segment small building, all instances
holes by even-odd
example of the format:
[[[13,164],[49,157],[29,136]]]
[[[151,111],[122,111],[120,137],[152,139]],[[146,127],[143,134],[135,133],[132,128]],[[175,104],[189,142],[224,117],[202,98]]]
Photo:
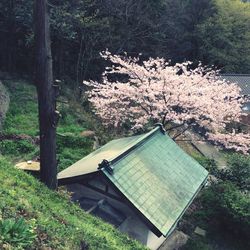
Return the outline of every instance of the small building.
[[[242,117],[242,122],[246,124],[250,125],[250,74],[222,74],[221,77],[230,83],[236,83],[241,89],[241,94],[246,97],[247,97],[249,101],[246,102],[243,107],[243,111],[249,115]]]
[[[67,185],[68,189],[72,192],[72,200],[78,202],[84,210],[97,216],[112,224],[121,231],[126,233],[131,237],[136,239],[151,249],[157,249],[173,231],[177,224],[200,190],[205,184],[208,173],[201,165],[183,151],[165,132],[161,126],[158,126],[146,134],[113,140],[69,167],[58,174],[59,185]]]
[[[245,96],[249,96],[250,98],[250,74],[221,74],[222,79],[224,79],[230,83],[237,83],[240,88],[241,88],[241,93]]]

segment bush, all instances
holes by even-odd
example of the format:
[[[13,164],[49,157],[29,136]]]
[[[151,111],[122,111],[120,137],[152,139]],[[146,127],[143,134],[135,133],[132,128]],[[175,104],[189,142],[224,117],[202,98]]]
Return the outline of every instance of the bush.
[[[223,182],[221,181],[206,188],[205,188],[196,202],[197,208],[199,208],[186,218],[195,225],[201,227],[207,231],[207,238],[202,239],[193,234],[192,240],[188,241],[187,247],[182,248],[186,250],[211,249],[208,247],[212,246],[212,249],[235,249],[239,250],[250,249],[250,243],[248,240],[250,236],[250,199],[249,194],[242,192],[236,185],[228,181]]]
[[[59,150],[66,147],[78,148],[82,148],[82,149],[86,148],[90,146],[90,143],[92,146],[93,141],[92,139],[83,137],[79,137],[72,135],[68,135],[64,136],[58,136],[57,139],[57,145]]]
[[[200,239],[196,238],[198,239],[192,239],[190,238],[187,242],[181,249],[182,250],[212,250],[212,249],[208,244],[204,242]]]
[[[34,149],[35,151],[35,146],[30,142],[27,140],[4,140],[0,142],[0,151],[2,154],[9,155],[13,155],[22,154],[31,153]]]
[[[217,176],[218,172],[218,171],[217,165],[214,159],[208,158],[204,156],[196,156],[195,159],[205,168],[206,168],[207,171],[209,171],[209,173],[214,175]]]
[[[93,141],[89,138],[77,137],[68,135],[66,136],[58,136],[57,141],[57,156],[59,160],[59,164],[58,167],[59,171],[60,171],[71,165],[77,161],[81,159],[92,151],[92,149]]]
[[[228,158],[227,164],[229,168],[222,172],[221,174],[221,178],[225,180],[229,180],[235,184],[241,189],[250,191],[250,157],[240,154],[235,154],[237,153],[230,155]]]
[[[250,190],[250,157],[248,156],[243,155],[241,154],[235,153],[233,154],[228,156],[227,159],[227,168],[225,169],[219,170],[214,159],[210,159],[202,156],[196,157],[194,158],[213,175],[220,179],[224,180],[225,181],[230,181],[234,183],[236,185],[242,190]]]
[[[205,190],[201,197],[201,201],[204,211],[204,219],[212,226],[213,230],[219,230],[221,235],[226,231],[230,232],[230,234],[234,234],[238,239],[242,237],[243,241],[249,237],[250,227],[250,201],[249,194],[242,193],[236,186],[230,182],[223,182],[212,186]]]
[[[23,249],[30,246],[33,242],[36,237],[36,234],[34,230],[34,226],[29,224],[22,218],[15,220],[14,219],[10,219],[0,220],[0,246],[4,244],[8,244],[15,249]]]

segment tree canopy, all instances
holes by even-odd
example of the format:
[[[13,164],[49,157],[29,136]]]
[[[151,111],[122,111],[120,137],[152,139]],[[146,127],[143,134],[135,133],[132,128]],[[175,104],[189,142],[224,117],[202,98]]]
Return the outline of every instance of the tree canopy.
[[[220,68],[224,71],[233,73],[237,72],[244,73],[249,73],[250,69],[250,3],[246,4],[240,1],[234,0],[216,0],[216,12],[205,21],[197,26],[197,30],[199,34],[200,48],[199,52],[200,54],[199,59],[205,63],[213,64]]]
[[[51,23],[52,53],[56,78],[77,80],[78,85],[84,79],[97,79],[103,70],[104,64],[98,53],[108,48],[113,53],[118,54],[126,50],[131,57],[142,53],[144,58],[155,57],[159,56],[177,62],[188,60],[195,62],[201,61],[205,64],[215,66],[228,73],[248,73],[250,66],[250,42],[249,27],[250,3],[237,0],[139,0],[107,0],[103,1],[95,0],[67,0],[63,1],[49,0]],[[30,74],[33,64],[34,37],[32,20],[33,0],[2,0],[0,4],[0,33],[1,37],[0,46],[0,66],[1,70]]]
[[[91,88],[87,93],[96,113],[106,125],[110,125],[115,127],[126,126],[135,129],[140,129],[151,122],[160,122],[164,125],[171,122],[177,124],[182,124],[187,128],[198,128],[201,135],[208,139],[224,146],[228,148],[247,153],[250,147],[250,135],[246,133],[238,132],[234,129],[226,129],[230,124],[239,122],[242,115],[242,106],[244,99],[240,93],[240,88],[235,84],[230,84],[221,79],[217,76],[218,72],[200,65],[194,69],[191,68],[191,62],[179,63],[173,65],[161,58],[151,59],[140,61],[140,58],[124,57],[112,54],[107,51],[101,54],[102,57],[112,62],[112,67],[107,67],[102,76],[101,82],[95,81],[85,82],[83,83]]]

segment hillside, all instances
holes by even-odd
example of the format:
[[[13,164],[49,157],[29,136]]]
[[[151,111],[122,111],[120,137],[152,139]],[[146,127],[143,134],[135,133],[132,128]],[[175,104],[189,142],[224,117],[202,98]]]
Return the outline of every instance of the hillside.
[[[72,204],[64,191],[54,192],[50,191],[33,176],[16,169],[13,167],[13,163],[23,160],[35,159],[39,156],[38,143],[38,128],[37,115],[36,92],[34,86],[22,81],[5,81],[4,83],[9,91],[11,100],[9,109],[1,132],[0,151],[3,156],[0,156],[0,176],[1,180],[0,191],[0,231],[2,235],[0,237],[0,249],[27,249],[26,246],[17,247],[18,232],[16,237],[10,237],[13,242],[9,246],[6,241],[7,235],[6,230],[10,228],[9,219],[16,222],[18,218],[24,218],[26,223],[34,233],[34,237],[32,237],[32,247],[28,247],[28,249],[121,249],[144,249],[139,243],[132,241],[125,235],[123,235],[111,226],[92,216],[87,214],[76,205]],[[88,123],[82,120],[81,116],[77,115],[77,112],[71,113],[72,106],[66,101],[58,107],[63,115],[58,128],[59,135],[57,139],[58,149],[59,169],[63,169],[90,152],[92,150],[93,138],[80,136],[82,132],[88,130]],[[22,235],[23,228],[20,225],[20,233],[17,228],[12,232],[18,231],[21,236],[25,238],[29,233]],[[67,99],[65,96],[60,98]]]
[[[36,160],[39,156],[38,133],[37,100],[35,87],[22,80],[9,80],[3,82],[10,95],[10,104],[3,127],[0,131],[0,176],[1,180],[0,191],[0,249],[31,249],[53,250],[70,249],[74,250],[83,249],[145,249],[137,242],[131,241],[127,236],[120,233],[110,225],[105,223],[97,218],[87,214],[76,205],[69,202],[69,196],[65,190],[60,188],[58,192],[53,192],[44,187],[36,178],[13,167],[17,162],[25,160]],[[187,142],[179,142],[181,147],[210,171],[215,177],[215,183],[206,187],[192,206],[191,210],[182,219],[178,229],[191,237],[183,249],[185,250],[216,249],[245,250],[248,245],[250,208],[249,203],[249,190],[250,158],[239,154],[227,154],[227,163],[229,168],[226,172],[217,168],[215,161],[201,156]],[[93,133],[98,137],[103,144],[114,136],[109,131],[104,132],[102,126],[85,111],[81,104],[82,100],[72,100],[72,91],[63,85],[58,104],[58,109],[62,115],[57,130],[57,157],[59,161],[59,170],[66,168],[92,151],[94,142]],[[206,237],[197,236],[194,232],[196,225],[207,231]],[[17,248],[17,242],[28,236],[26,243],[33,247],[23,246]],[[10,236],[8,230],[19,234],[15,237]],[[9,242],[6,238],[13,240],[11,247],[5,242]],[[17,219],[24,218],[24,222]]]
[[[9,218],[18,218],[23,217],[29,224],[31,222],[37,236],[29,249],[93,249],[144,249],[139,243],[130,240],[127,236],[123,235],[111,226],[96,218],[83,212],[78,206],[73,204],[67,199],[66,194],[64,198],[61,192],[57,193],[49,190],[32,176],[23,172],[24,171],[14,169],[5,159],[0,158],[0,177],[1,181],[0,190],[0,218],[4,219]],[[13,243],[13,248],[8,248],[0,238],[0,249],[4,249],[4,245],[7,249],[17,249]]]
[[[6,157],[14,163],[24,159],[25,160],[30,160],[35,159],[39,156],[38,139],[39,132],[38,127],[38,115],[36,91],[34,86],[25,81],[15,80],[10,80],[6,81],[3,81],[10,94],[10,105],[4,122],[2,131],[0,131],[4,139],[0,143],[0,152]],[[67,92],[60,97],[61,100],[58,103],[58,109],[60,110],[61,116],[57,130],[58,134],[57,139],[57,155],[59,162],[59,170],[67,167],[87,154],[92,151],[94,139],[90,137],[85,137],[80,135],[90,127],[89,123],[82,119],[83,115],[80,110],[77,112],[67,98]]]

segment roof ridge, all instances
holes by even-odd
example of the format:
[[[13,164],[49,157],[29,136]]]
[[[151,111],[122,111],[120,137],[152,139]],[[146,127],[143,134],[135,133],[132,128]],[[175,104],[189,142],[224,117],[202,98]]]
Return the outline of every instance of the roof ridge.
[[[118,155],[110,159],[105,159],[101,162],[99,164],[98,170],[105,168],[111,175],[113,173],[113,169],[111,165],[120,160],[126,156],[137,148],[142,145],[157,132],[159,131],[165,134],[165,131],[162,125],[163,124],[158,123],[155,128],[150,131],[151,132],[146,133],[135,141],[136,142],[133,142],[129,145]]]
[[[138,138],[135,142],[131,143],[131,145],[129,145],[117,156],[112,159],[111,159],[108,161],[112,164],[119,160],[125,156],[129,153],[143,144],[147,141],[147,139],[151,138],[156,132],[160,130],[162,132],[164,131],[162,126],[158,124],[156,124],[156,127],[147,133],[145,133],[142,137]]]

